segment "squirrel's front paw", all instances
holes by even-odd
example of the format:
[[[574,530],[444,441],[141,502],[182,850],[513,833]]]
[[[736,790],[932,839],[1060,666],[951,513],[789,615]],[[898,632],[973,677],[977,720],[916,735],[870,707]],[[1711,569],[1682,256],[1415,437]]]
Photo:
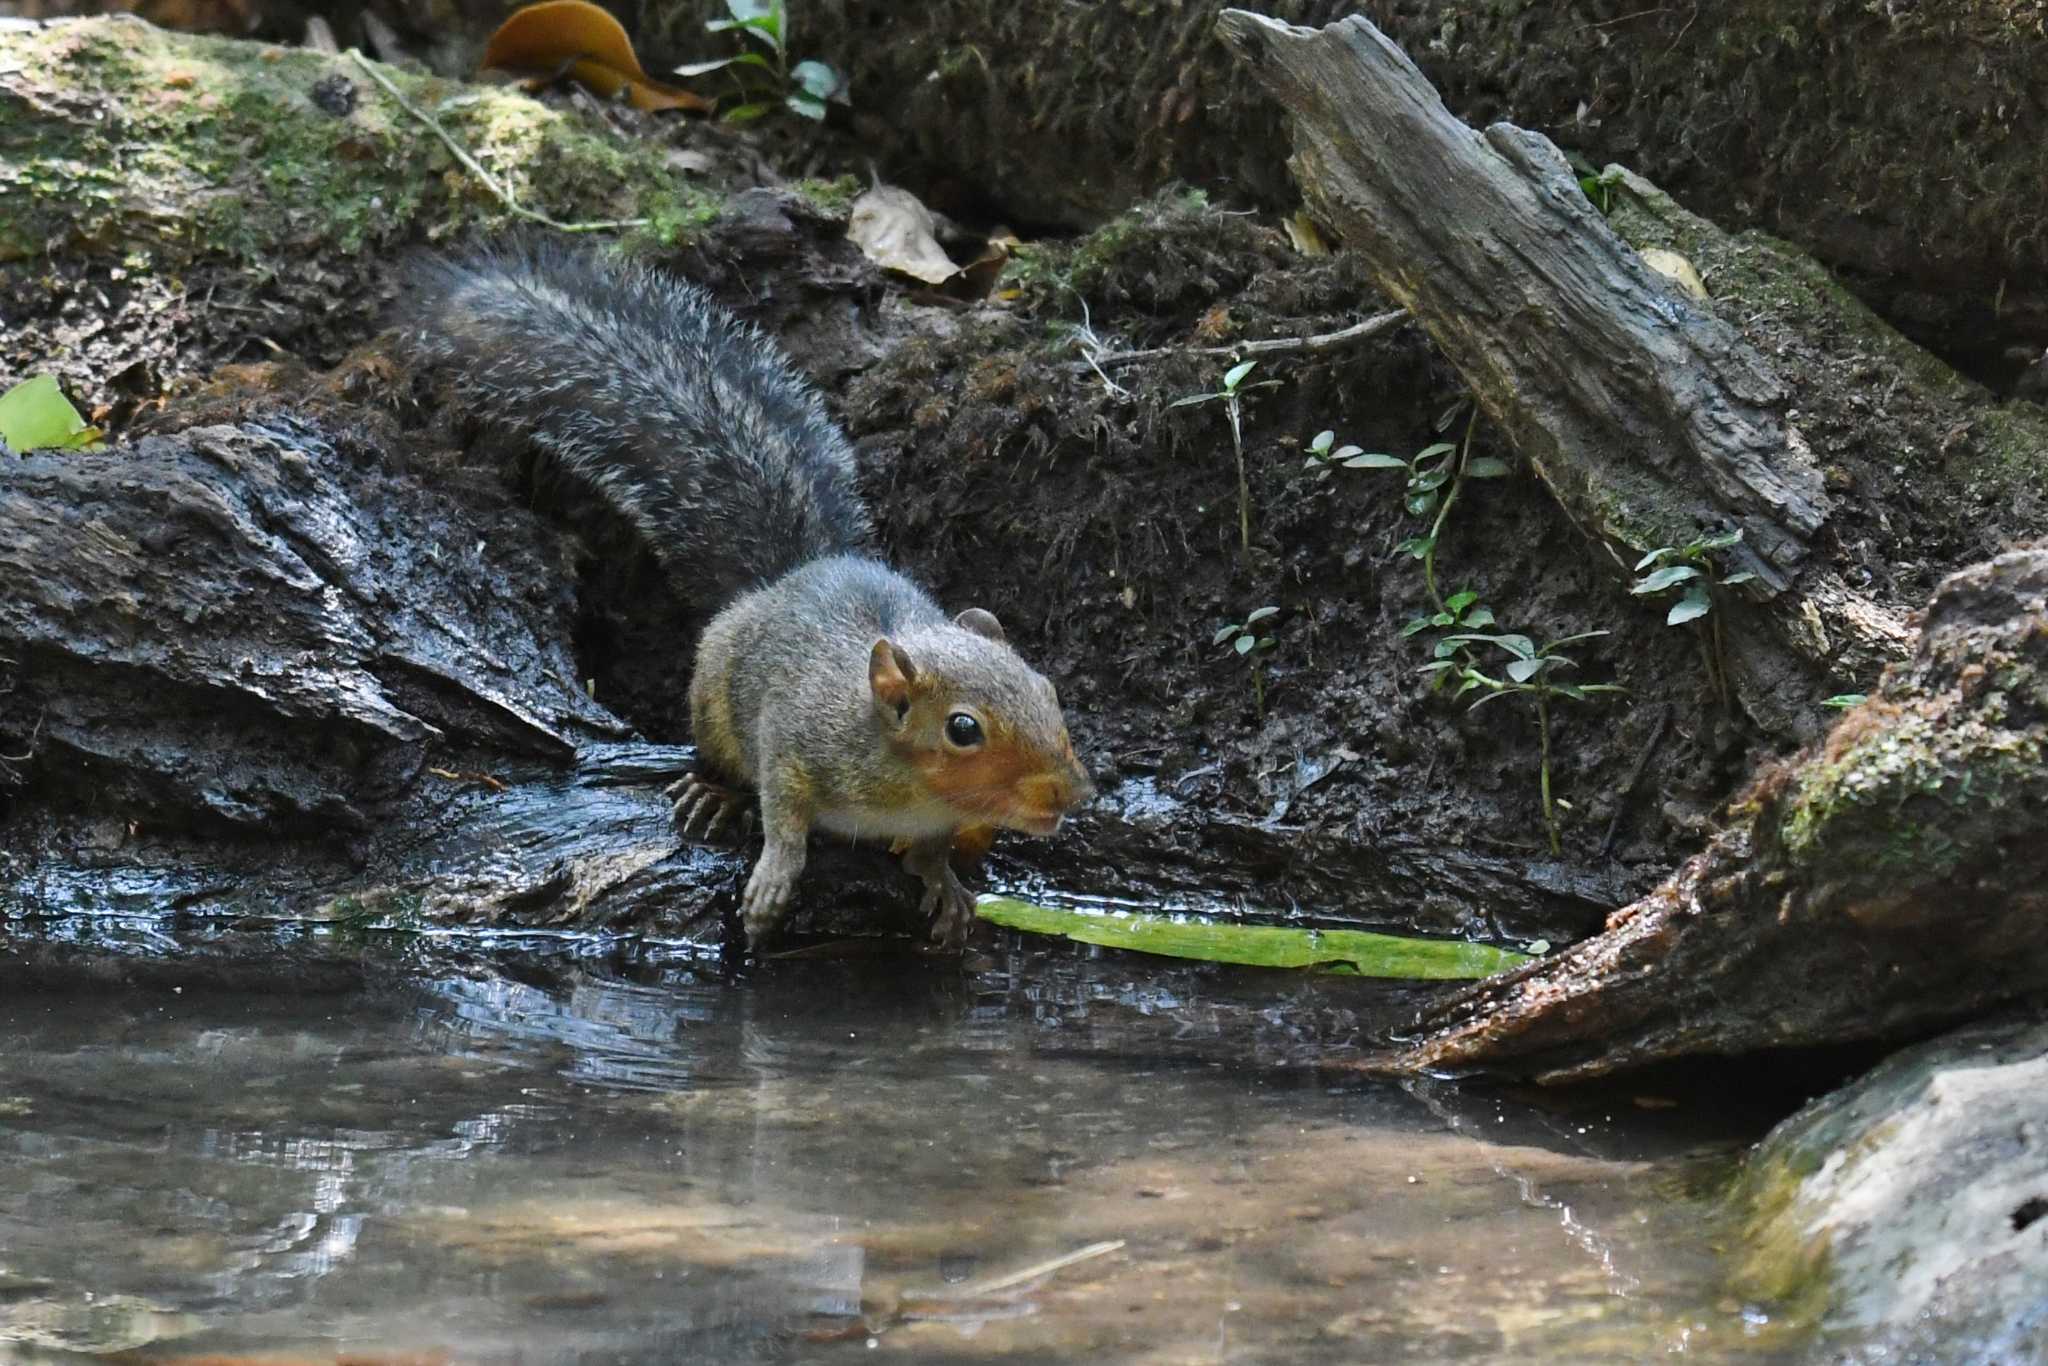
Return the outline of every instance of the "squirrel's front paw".
[[[976,898],[946,863],[940,862],[936,876],[923,872],[927,886],[921,903],[921,913],[933,918],[931,933],[932,940],[948,948],[957,948],[963,945],[975,921]]]
[[[754,865],[742,897],[741,918],[750,949],[757,950],[785,916],[793,898],[795,886],[802,869],[801,856],[793,862],[771,846]]]
[[[951,832],[941,838],[914,843],[902,854],[905,869],[924,881],[925,889],[920,908],[923,914],[933,918],[932,939],[946,947],[955,949],[963,944],[975,920],[975,897],[954,872],[949,861],[954,847]]]
[[[690,774],[667,788],[663,794],[673,800],[673,816],[679,832],[685,836],[709,840],[726,826],[736,812],[740,814],[744,835],[751,834],[752,808],[743,795],[731,788],[710,781],[696,774]]]

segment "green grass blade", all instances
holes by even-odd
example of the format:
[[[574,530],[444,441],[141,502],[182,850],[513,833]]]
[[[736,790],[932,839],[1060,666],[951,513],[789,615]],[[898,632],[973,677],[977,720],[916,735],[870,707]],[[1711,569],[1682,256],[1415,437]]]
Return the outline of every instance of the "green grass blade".
[[[994,924],[1023,932],[1059,935],[1078,942],[1178,958],[1371,977],[1417,980],[1463,980],[1488,976],[1527,961],[1525,955],[1488,945],[1404,937],[1349,930],[1319,930],[1172,920],[1153,916],[1113,915],[1049,908],[1009,898],[991,898],[979,903],[977,916]]]

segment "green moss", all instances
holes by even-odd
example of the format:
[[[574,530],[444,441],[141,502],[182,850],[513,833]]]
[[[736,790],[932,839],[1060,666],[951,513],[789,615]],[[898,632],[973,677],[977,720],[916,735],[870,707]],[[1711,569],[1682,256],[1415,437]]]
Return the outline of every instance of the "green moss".
[[[77,254],[163,250],[176,261],[219,255],[248,259],[320,252],[361,253],[404,240],[434,239],[510,225],[516,217],[418,120],[346,58],[232,40],[176,36],[130,23],[86,22],[7,37],[0,45],[29,89],[55,90],[102,102],[106,117],[39,118],[27,101],[0,101],[0,257],[19,259],[56,246]],[[506,89],[486,89],[379,68],[415,105],[432,114],[523,206],[562,220],[651,218],[649,231],[669,244],[688,236],[716,213],[711,196],[677,186],[657,147],[621,142],[602,128]],[[354,112],[337,117],[313,102],[315,87],[344,77],[356,91]]]
[[[2048,440],[2044,440],[2041,412],[2030,405],[2009,404],[1981,411],[1974,420],[1978,436],[1972,465],[1986,486],[1978,492],[1995,497],[2012,487],[2039,488],[2048,484]]]
[[[1106,282],[1123,270],[1135,266],[1142,268],[1146,259],[1158,251],[1162,232],[1192,225],[1212,214],[1203,191],[1182,189],[1165,191],[1157,198],[1115,218],[1085,236],[1068,242],[1049,241],[1022,245],[1006,265],[1002,283],[1020,291],[1027,307],[1064,316],[1072,313],[1072,298],[1100,295]]]
[[[1774,1340],[1787,1345],[1814,1334],[1835,1299],[1832,1250],[1825,1236],[1808,1233],[1809,1220],[1802,1199],[1804,1182],[1818,1163],[1817,1154],[1812,1164],[1775,1156],[1753,1159],[1733,1188],[1722,1216],[1739,1251],[1730,1261],[1729,1288],[1740,1299],[1770,1304]]]
[[[793,191],[807,200],[821,216],[841,219],[849,217],[853,203],[867,187],[858,177],[848,174],[830,180],[812,179],[800,180],[791,187]]]
[[[1918,715],[1903,714],[1832,759],[1806,764],[1778,822],[1779,839],[1790,857],[1801,861],[1822,859],[1864,881],[1877,881],[1895,887],[1941,881],[1954,873],[1983,847],[1982,831],[2012,824],[2012,813],[2042,801],[2043,754],[2038,739],[2028,733],[1996,730],[1983,714],[1966,724],[1937,725]],[[1995,699],[1984,712],[2003,710]]]
[[[1760,231],[1730,236],[1634,176],[1622,171],[1610,224],[1623,239],[1639,249],[1658,247],[1679,251],[1711,280],[1717,310],[1725,319],[1761,315],[1797,323],[1797,330],[1810,338],[1850,339],[1868,375],[1900,378],[1928,398],[1970,412],[1975,438],[1940,454],[1942,477],[1981,502],[2026,505],[2048,481],[2048,428],[2036,410],[2016,405],[1989,409],[1981,390],[1943,361],[1908,340],[1854,296],[1826,268],[1791,245]],[[1851,348],[1839,341],[1835,349],[1847,353]]]

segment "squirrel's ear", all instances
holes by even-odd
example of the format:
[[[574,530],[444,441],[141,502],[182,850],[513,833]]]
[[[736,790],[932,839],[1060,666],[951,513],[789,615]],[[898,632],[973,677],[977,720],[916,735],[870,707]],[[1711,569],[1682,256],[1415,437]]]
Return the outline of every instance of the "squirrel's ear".
[[[888,637],[877,638],[871,649],[869,671],[871,691],[878,705],[896,711],[899,717],[908,706],[911,688],[917,677],[916,669],[909,655]]]
[[[992,613],[980,608],[968,608],[957,615],[954,621],[956,625],[997,643],[1005,643],[1006,637],[1000,622]]]

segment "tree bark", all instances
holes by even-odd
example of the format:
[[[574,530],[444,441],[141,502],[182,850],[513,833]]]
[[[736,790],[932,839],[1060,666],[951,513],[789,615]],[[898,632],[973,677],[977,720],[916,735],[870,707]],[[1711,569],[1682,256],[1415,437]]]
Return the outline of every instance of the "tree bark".
[[[1821,745],[1759,779],[1735,807],[1741,819],[1651,895],[1615,913],[1603,934],[1452,996],[1425,1016],[1426,1037],[1395,1060],[1404,1069],[1481,1068],[1553,1081],[1580,1080],[1679,1056],[1908,1036],[2038,993],[2048,969],[2048,842],[2040,837],[2048,799],[2048,547],[2018,550],[1950,577],[1926,609],[1914,654],[1888,672],[1876,696],[1844,717]]]

